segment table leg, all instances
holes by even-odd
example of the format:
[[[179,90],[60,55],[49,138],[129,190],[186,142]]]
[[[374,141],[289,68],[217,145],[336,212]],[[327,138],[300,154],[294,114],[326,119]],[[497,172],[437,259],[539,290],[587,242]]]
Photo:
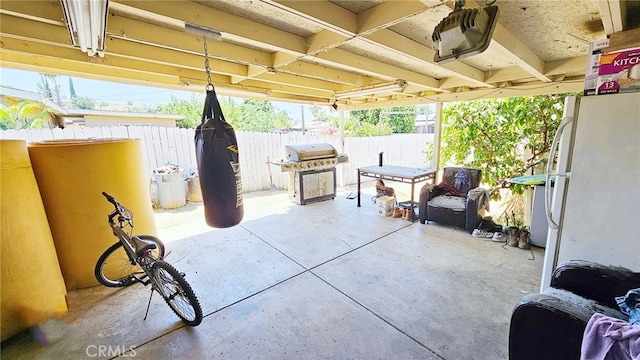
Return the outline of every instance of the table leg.
[[[410,217],[411,222],[415,222],[414,215],[415,217],[413,205],[414,199],[414,192],[415,182],[412,181],[411,187],[411,191],[410,208],[410,213],[411,219]]]
[[[361,207],[360,199],[361,189],[361,181],[360,172],[358,169],[357,178],[357,207]]]

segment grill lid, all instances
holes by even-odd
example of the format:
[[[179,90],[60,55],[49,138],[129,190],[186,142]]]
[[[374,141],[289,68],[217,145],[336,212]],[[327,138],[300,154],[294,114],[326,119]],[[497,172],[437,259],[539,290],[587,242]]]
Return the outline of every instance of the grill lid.
[[[330,158],[335,158],[338,154],[335,148],[331,144],[325,143],[319,143],[315,144],[287,145],[285,145],[286,157],[287,161],[299,161]]]

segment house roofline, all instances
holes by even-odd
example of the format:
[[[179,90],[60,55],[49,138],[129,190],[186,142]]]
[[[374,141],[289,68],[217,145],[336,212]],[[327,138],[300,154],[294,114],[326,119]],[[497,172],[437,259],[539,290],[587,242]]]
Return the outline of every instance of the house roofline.
[[[133,117],[155,119],[180,120],[184,118],[182,115],[147,113],[116,111],[95,110],[77,109],[67,109],[55,103],[51,100],[38,93],[8,87],[0,85],[0,95],[20,100],[26,100],[38,102],[49,108],[54,115],[62,117],[85,116],[99,116],[122,117]]]

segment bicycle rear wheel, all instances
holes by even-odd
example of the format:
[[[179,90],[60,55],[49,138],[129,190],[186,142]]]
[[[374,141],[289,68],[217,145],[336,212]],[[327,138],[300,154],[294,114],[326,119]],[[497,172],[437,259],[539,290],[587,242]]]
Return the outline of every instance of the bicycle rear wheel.
[[[137,265],[133,265],[130,260],[121,242],[117,242],[103,253],[97,262],[94,273],[99,283],[108,287],[125,287],[137,282],[136,275],[141,275],[145,272]],[[162,259],[165,254],[165,249],[164,245],[157,237],[149,235],[138,235],[139,239],[150,241],[156,243],[156,249],[151,250],[151,255],[156,259]]]
[[[203,318],[202,310],[199,302],[191,287],[177,270],[171,265],[161,260],[154,262],[151,271],[152,277],[151,281],[155,284],[157,290],[178,317],[180,317],[187,325],[196,326],[200,324]]]

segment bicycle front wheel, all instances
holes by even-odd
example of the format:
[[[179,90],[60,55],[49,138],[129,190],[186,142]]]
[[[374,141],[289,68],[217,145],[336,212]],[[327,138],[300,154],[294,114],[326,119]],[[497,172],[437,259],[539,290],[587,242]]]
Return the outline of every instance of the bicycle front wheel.
[[[139,265],[133,265],[121,242],[117,242],[103,253],[96,264],[94,273],[99,283],[108,287],[125,287],[137,282],[136,276],[142,276],[144,272]],[[156,249],[151,250],[151,255],[156,259],[162,259],[165,254],[165,249],[164,245],[157,237],[149,235],[138,235],[139,239],[150,241],[156,243]]]
[[[155,284],[157,290],[178,317],[180,317],[187,325],[196,326],[200,324],[203,318],[202,310],[199,302],[191,287],[177,270],[171,265],[161,260],[154,262],[151,271],[152,277],[151,281]]]

